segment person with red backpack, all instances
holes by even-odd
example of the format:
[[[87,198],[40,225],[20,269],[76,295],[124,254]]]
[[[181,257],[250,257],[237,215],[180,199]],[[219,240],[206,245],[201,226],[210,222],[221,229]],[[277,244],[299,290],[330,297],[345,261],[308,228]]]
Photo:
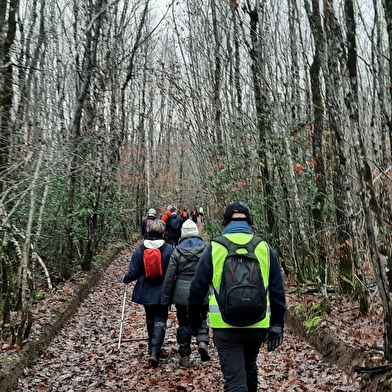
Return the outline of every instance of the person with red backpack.
[[[180,217],[182,218],[184,222],[188,219],[189,219],[189,215],[186,208],[184,207],[180,213]]]
[[[165,274],[169,263],[170,257],[174,249],[172,246],[164,241],[163,236],[165,225],[163,221],[157,219],[148,223],[146,228],[147,236],[144,240],[142,245],[136,248],[131,258],[128,272],[123,276],[123,282],[127,284],[136,280],[132,296],[132,302],[143,305],[145,310],[148,339],[148,343],[149,363],[151,367],[158,367],[162,345],[165,337],[169,306],[161,304],[161,298],[163,283],[163,278]],[[162,264],[154,266],[150,264],[146,256],[151,250],[152,262],[157,261]],[[162,276],[149,276],[150,271],[156,273],[158,270]],[[160,250],[160,257],[157,257],[155,250]]]
[[[194,207],[191,212],[191,215],[193,222],[197,224],[198,217],[199,215],[198,211],[196,207]]]
[[[161,220],[166,224],[167,221],[169,216],[170,216],[172,212],[173,206],[169,204],[164,214],[162,215]],[[168,233],[167,228],[167,224],[165,229],[164,236],[166,242],[167,240],[167,235]]]
[[[156,212],[156,210],[152,208],[148,210],[148,212],[147,216],[143,219],[141,227],[141,233],[145,239],[147,237],[146,227],[148,223],[149,222],[157,219]]]

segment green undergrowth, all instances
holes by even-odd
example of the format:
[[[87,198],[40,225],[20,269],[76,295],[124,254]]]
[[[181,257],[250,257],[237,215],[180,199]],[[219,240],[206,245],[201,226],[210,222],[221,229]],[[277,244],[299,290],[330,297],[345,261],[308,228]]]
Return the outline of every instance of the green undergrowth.
[[[105,270],[110,264],[122,251],[128,247],[126,244],[112,245],[101,257],[97,258],[91,270],[74,276],[71,280],[76,284],[74,295],[60,295],[58,306],[51,308],[52,318],[50,324],[43,327],[38,337],[33,340],[28,340],[21,348],[19,352],[5,354],[0,356],[0,392],[8,392],[15,391],[18,382],[18,378],[22,377],[24,368],[30,366],[36,359],[40,355],[44,352],[54,338],[70,318],[74,315],[80,304],[99,281]],[[56,293],[61,293],[60,288],[58,288]],[[42,298],[34,298],[37,300]]]
[[[308,334],[316,331],[321,326],[323,319],[323,315],[331,313],[331,303],[328,298],[324,297],[321,300],[304,305],[303,303],[298,304],[294,307],[293,314],[301,319],[306,330]]]

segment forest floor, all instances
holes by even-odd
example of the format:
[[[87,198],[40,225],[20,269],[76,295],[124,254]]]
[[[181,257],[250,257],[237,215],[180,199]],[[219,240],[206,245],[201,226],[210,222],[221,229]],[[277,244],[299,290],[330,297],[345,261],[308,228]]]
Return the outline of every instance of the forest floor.
[[[113,391],[210,391],[223,391],[223,381],[216,350],[211,340],[210,348],[211,362],[201,362],[195,344],[191,358],[191,364],[187,367],[180,366],[176,336],[176,319],[174,309],[170,313],[160,366],[156,369],[149,367],[148,362],[145,322],[143,308],[131,301],[133,284],[127,285],[125,310],[121,343],[118,350],[120,325],[125,286],[121,278],[128,269],[132,248],[121,253],[107,266],[95,268],[89,275],[81,271],[74,279],[57,286],[56,290],[37,303],[34,309],[34,326],[28,343],[21,347],[11,346],[6,336],[1,342],[0,363],[0,391],[68,391],[108,392]],[[376,391],[392,391],[392,373],[380,370],[380,374],[353,372],[353,366],[378,366],[384,364],[382,346],[383,325],[381,304],[377,294],[371,294],[371,310],[366,316],[359,315],[357,305],[337,297],[332,299],[332,312],[323,316],[323,323],[316,333],[307,334],[300,319],[294,316],[294,308],[300,303],[306,307],[320,299],[316,294],[299,295],[288,279],[286,285],[288,309],[283,344],[274,352],[268,353],[264,346],[261,350],[258,358],[259,372],[259,391],[283,391],[287,392],[316,391]],[[88,286],[87,282],[92,282],[87,291],[79,289]]]

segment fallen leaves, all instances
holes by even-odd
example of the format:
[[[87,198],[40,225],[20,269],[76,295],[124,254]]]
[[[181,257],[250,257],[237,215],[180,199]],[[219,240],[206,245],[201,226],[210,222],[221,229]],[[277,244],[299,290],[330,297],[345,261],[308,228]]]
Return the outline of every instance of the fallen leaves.
[[[128,258],[123,256],[118,258],[107,270],[104,277],[81,305],[76,314],[53,341],[43,356],[39,358],[34,366],[25,370],[25,376],[19,381],[18,392],[45,391],[67,392],[76,391],[102,392],[117,391],[142,391],[157,392],[174,391],[211,392],[223,390],[224,380],[220,370],[217,352],[211,339],[210,346],[211,361],[202,363],[195,344],[193,348],[190,366],[186,368],[179,365],[178,346],[176,340],[176,316],[173,308],[169,315],[163,355],[158,368],[153,370],[148,364],[145,319],[143,307],[135,304],[131,300],[132,285],[128,288],[128,292],[120,350],[117,350],[124,287],[120,279],[128,267]],[[296,391],[319,391],[352,392],[360,390],[360,377],[323,361],[318,353],[294,332],[287,329],[283,344],[276,352],[268,353],[264,347],[258,356],[259,391]],[[335,330],[338,338],[355,345],[363,343],[371,328],[371,338],[366,345],[379,345],[382,332],[377,318],[360,319],[360,324],[354,320],[359,317],[357,310],[343,311],[352,308],[352,304],[340,303],[333,304],[333,310],[325,321]],[[48,310],[41,322],[46,323],[50,317]],[[288,296],[289,305],[293,304],[296,298]],[[53,299],[48,302],[53,308],[56,303]],[[66,287],[69,293],[73,292],[72,287]],[[65,290],[58,295],[60,300]]]

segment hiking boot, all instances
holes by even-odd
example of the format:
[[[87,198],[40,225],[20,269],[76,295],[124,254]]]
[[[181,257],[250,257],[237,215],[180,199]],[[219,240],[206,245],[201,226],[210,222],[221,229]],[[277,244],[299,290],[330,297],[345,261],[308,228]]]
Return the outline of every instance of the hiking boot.
[[[190,364],[190,360],[189,356],[183,356],[185,357],[181,357],[180,360],[180,365],[184,366],[188,366]]]
[[[149,363],[151,367],[157,368],[159,364],[159,358],[157,354],[153,354],[151,355],[150,355],[149,359]]]
[[[199,345],[198,351],[201,357],[201,359],[203,362],[208,361],[211,359],[208,353],[207,344],[204,342],[200,342]]]

